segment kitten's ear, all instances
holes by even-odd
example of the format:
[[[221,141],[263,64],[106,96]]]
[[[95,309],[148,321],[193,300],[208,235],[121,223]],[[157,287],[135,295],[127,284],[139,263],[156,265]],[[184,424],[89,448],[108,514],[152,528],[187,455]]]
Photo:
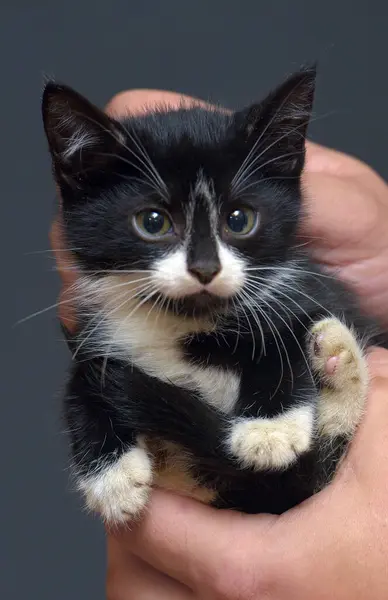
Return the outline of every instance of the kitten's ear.
[[[42,108],[44,126],[52,158],[55,175],[59,183],[64,181],[68,184],[78,187],[89,180],[97,173],[103,171],[113,159],[112,155],[118,152],[118,148],[124,143],[125,137],[120,124],[112,120],[103,112],[78,93],[69,87],[51,82],[49,82],[44,89]]]
[[[239,119],[239,129],[243,130],[245,138],[251,148],[255,145],[255,155],[262,154],[257,165],[267,163],[266,169],[295,174],[301,173],[304,165],[305,151],[305,139],[311,115],[314,97],[316,78],[316,66],[304,69],[291,76],[262,102],[254,105],[238,115]]]

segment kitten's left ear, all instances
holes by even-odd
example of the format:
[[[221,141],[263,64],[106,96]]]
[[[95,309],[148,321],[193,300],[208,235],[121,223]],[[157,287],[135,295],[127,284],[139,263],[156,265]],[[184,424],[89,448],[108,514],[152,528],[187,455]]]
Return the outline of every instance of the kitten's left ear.
[[[44,126],[53,162],[54,171],[57,181],[60,185],[64,182],[73,186],[79,186],[88,181],[97,173],[103,171],[124,142],[125,138],[119,123],[112,120],[102,111],[74,90],[67,86],[49,82],[44,89],[42,105],[42,111]]]
[[[304,166],[305,148],[305,139],[311,115],[314,97],[316,78],[316,66],[303,69],[291,76],[262,102],[249,107],[245,112],[237,114],[239,121],[239,130],[243,129],[245,140],[251,148],[255,145],[255,154],[262,154],[260,161],[269,170],[279,171],[295,174],[300,173]]]

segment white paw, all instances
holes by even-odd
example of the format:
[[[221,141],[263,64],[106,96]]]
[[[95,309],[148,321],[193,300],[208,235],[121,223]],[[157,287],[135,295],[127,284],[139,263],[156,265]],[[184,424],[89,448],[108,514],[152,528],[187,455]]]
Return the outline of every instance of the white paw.
[[[333,437],[341,435],[349,436],[353,433],[362,416],[366,399],[369,380],[367,365],[363,350],[357,339],[351,330],[338,319],[333,317],[321,320],[312,327],[309,343],[309,356],[313,369],[319,377],[323,385],[320,395],[318,406],[318,428],[326,435]]]
[[[313,368],[321,378],[328,386],[338,389],[343,389],[351,383],[360,382],[367,382],[368,378],[366,363],[364,357],[363,350],[359,344],[356,337],[349,328],[336,318],[327,318],[316,323],[311,329],[310,349],[309,350],[310,358]]]
[[[235,423],[232,428],[228,442],[229,450],[240,462],[245,467],[252,467],[257,470],[276,469],[286,468],[295,463],[299,455],[309,450],[313,441],[314,431],[314,420],[313,407],[303,406],[292,409],[274,418],[244,419]]]
[[[79,489],[85,494],[87,507],[93,511],[99,512],[105,521],[110,524],[119,524],[134,519],[140,515],[148,500],[152,481],[152,467],[150,459],[145,450],[139,447],[135,447],[119,458],[117,462],[97,475],[79,481]]]

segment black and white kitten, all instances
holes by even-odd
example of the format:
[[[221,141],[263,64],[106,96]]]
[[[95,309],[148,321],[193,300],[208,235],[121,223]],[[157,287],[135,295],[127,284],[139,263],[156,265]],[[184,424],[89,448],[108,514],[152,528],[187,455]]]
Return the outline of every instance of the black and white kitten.
[[[359,312],[354,299],[335,279],[322,273],[296,239],[301,217],[301,177],[305,156],[305,137],[313,102],[315,69],[305,69],[295,74],[262,102],[236,113],[197,106],[170,111],[166,106],[149,114],[115,121],[70,88],[50,82],[43,93],[43,117],[56,179],[62,195],[64,236],[82,274],[74,293],[81,329],[69,342],[74,360],[65,402],[77,481],[91,509],[99,511],[108,522],[120,522],[141,514],[153,485],[167,486],[219,506],[247,511],[280,513],[308,497],[330,480],[362,415],[369,380],[362,350],[368,342],[379,343],[377,327]]]

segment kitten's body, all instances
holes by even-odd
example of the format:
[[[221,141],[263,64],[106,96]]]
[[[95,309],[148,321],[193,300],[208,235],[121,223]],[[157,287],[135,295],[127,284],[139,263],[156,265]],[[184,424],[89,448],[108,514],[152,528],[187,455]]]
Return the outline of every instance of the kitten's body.
[[[297,76],[262,104],[237,115],[202,109],[163,111],[119,123],[110,120],[69,89],[48,85],[44,102],[45,125],[53,158],[55,175],[62,191],[65,235],[83,273],[79,288],[80,333],[69,342],[74,351],[75,362],[66,400],[66,413],[72,436],[73,455],[80,488],[85,492],[89,506],[100,511],[108,521],[119,521],[142,510],[151,485],[158,482],[220,506],[237,508],[247,512],[282,512],[311,495],[329,480],[362,414],[368,376],[357,339],[364,344],[381,342],[377,326],[359,312],[353,297],[336,280],[321,272],[297,242],[296,232],[301,216],[300,176],[304,161],[304,136],[311,107],[314,75],[311,71]],[[175,231],[153,241],[128,218],[147,207],[169,213]],[[259,217],[251,234],[239,236],[221,224],[240,217],[237,206],[246,206],[245,222],[255,210]],[[338,359],[336,374],[326,378],[325,363],[333,353]]]

